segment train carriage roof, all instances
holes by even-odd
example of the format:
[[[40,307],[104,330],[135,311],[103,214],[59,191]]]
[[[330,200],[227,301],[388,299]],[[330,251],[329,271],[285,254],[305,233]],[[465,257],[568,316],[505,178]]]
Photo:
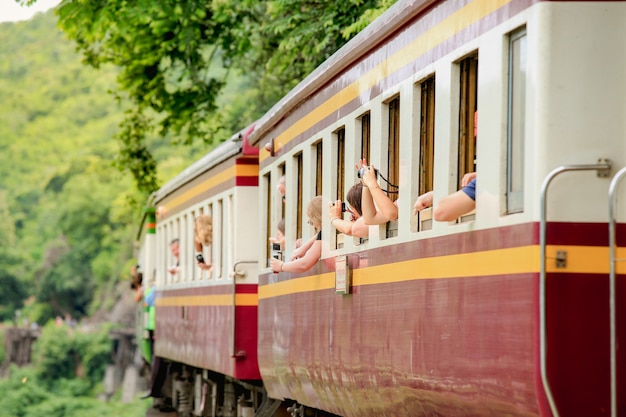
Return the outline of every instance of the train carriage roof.
[[[252,128],[251,126],[234,135],[224,142],[213,149],[200,159],[192,164],[154,193],[152,202],[157,203],[184,185],[189,182],[228,159],[242,152],[244,146],[245,136]]]

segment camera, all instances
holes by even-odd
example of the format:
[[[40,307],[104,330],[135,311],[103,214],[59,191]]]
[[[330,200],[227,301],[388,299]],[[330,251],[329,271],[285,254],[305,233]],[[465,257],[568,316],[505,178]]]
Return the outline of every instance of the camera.
[[[360,178],[362,178],[367,170],[369,168],[365,167],[361,167],[363,168],[358,169],[357,173],[357,177]],[[376,169],[374,169],[374,171],[376,179],[378,178],[378,170]]]
[[[272,243],[272,249],[271,247],[272,253],[272,257],[278,260],[281,260],[282,262],[282,254],[281,247],[279,243]]]
[[[196,255],[196,260],[200,263],[205,263],[205,258],[204,260],[203,254],[199,253],[197,254]]]

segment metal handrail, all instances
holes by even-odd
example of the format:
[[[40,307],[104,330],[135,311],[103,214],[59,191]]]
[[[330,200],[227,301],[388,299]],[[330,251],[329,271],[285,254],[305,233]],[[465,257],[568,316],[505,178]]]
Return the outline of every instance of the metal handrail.
[[[616,222],[615,215],[617,208],[616,190],[618,185],[626,174],[626,168],[622,168],[612,179],[609,188],[609,239],[610,261],[609,290],[610,324],[610,377],[611,417],[617,417],[617,375],[616,364],[617,360],[616,345],[616,270],[615,266],[616,260]]]
[[[232,280],[233,278],[232,289],[233,289],[232,296],[232,318],[231,335],[232,339],[231,352],[231,357],[234,358],[240,356],[242,352],[237,351],[236,346],[236,323],[235,319],[236,315],[236,281],[239,276],[245,277],[246,273],[242,273],[236,268],[241,264],[255,264],[259,262],[255,260],[237,260],[233,265]]]
[[[547,189],[553,179],[558,175],[564,172],[572,171],[595,170],[600,175],[603,170],[607,175],[611,165],[610,160],[602,160],[595,164],[571,165],[566,165],[556,168],[547,175],[543,182],[541,189],[540,204],[541,208],[540,215],[540,290],[539,298],[540,308],[540,367],[542,383],[544,387],[545,394],[554,417],[560,417],[554,400],[547,375],[547,344],[546,301],[546,263],[547,209]]]

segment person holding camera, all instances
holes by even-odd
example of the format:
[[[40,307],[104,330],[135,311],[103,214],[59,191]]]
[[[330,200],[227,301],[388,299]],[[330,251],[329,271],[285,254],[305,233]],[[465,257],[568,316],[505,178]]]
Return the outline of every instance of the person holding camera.
[[[196,251],[196,259],[197,265],[200,269],[209,271],[213,268],[211,262],[206,261],[203,254],[203,247],[211,245],[212,241],[212,217],[208,215],[200,215],[194,219],[194,243]]]
[[[368,238],[369,234],[369,228],[365,223],[362,214],[361,205],[363,184],[359,182],[350,188],[346,195],[347,205],[340,200],[336,200],[335,203],[330,203],[329,212],[330,224],[335,227],[338,231],[347,235],[362,238]],[[343,219],[343,212],[350,214],[350,219]]]
[[[397,201],[393,202],[381,188],[378,184],[378,172],[373,165],[368,165],[366,160],[362,158],[356,166],[363,188],[361,206],[365,225],[376,225],[385,223],[394,220],[398,219],[398,212]]]

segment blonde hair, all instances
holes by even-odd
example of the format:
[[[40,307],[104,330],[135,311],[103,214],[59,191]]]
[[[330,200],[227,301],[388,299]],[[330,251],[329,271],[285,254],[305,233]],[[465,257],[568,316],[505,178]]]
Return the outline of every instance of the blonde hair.
[[[206,246],[212,244],[212,217],[208,215],[201,215],[195,218],[194,225],[195,241]]]
[[[320,230],[322,222],[322,196],[315,196],[309,203],[307,207],[307,214],[312,224],[316,230]]]

